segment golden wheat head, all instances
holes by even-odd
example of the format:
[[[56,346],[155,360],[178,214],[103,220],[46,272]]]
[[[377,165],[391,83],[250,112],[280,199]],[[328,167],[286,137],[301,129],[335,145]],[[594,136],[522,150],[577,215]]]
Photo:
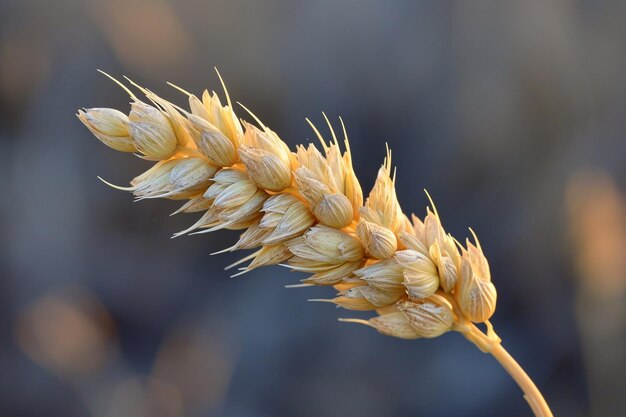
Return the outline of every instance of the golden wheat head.
[[[189,228],[174,235],[209,232],[221,229],[242,230],[239,240],[224,251],[254,250],[231,267],[239,267],[236,276],[267,265],[280,265],[309,274],[299,286],[321,285],[334,287],[339,294],[326,301],[350,310],[375,311],[378,315],[368,320],[341,319],[367,325],[386,335],[407,339],[436,337],[451,330],[459,331],[483,350],[493,354],[500,341],[488,321],[496,309],[496,290],[491,280],[488,262],[473,231],[474,244],[466,239],[465,247],[445,231],[432,200],[424,218],[405,215],[396,197],[395,175],[388,150],[371,191],[365,199],[352,165],[352,156],[345,127],[341,119],[341,142],[327,117],[330,140],[326,140],[317,128],[309,121],[321,147],[298,145],[294,152],[251,112],[240,105],[256,124],[238,118],[223,82],[226,104],[222,104],[217,94],[204,91],[200,98],[176,87],[188,96],[189,108],[183,109],[128,80],[146,98],[140,99],[124,86],[132,100],[129,115],[113,109],[95,108],[78,111],[78,117],[101,142],[118,151],[134,153],[156,164],[131,181],[129,187],[115,187],[133,192],[136,199],[165,198],[186,201],[175,213],[203,213]],[[487,334],[478,331],[472,323],[486,323]]]
[[[195,223],[175,236],[192,232],[203,233],[221,229],[244,230],[238,242],[226,250],[257,249],[239,262],[239,275],[262,266],[279,264],[311,275],[303,280],[304,284],[334,286],[339,292],[336,298],[327,300],[347,309],[378,311],[379,316],[363,322],[384,334],[408,339],[439,336],[464,321],[486,322],[495,310],[496,291],[491,281],[487,261],[477,240],[463,247],[446,232],[433,205],[423,220],[414,215],[410,221],[397,202],[389,150],[370,194],[365,200],[353,166],[347,134],[342,121],[343,151],[336,133],[327,118],[332,139],[327,142],[315,126],[311,124],[321,144],[321,150],[312,144],[297,146],[294,152],[270,129],[254,116],[257,126],[237,118],[227,92],[225,106],[215,93],[204,92],[200,98],[188,93],[189,110],[181,109],[145,89],[138,87],[145,97],[143,101],[131,93],[132,103],[128,116],[118,110],[102,108],[80,110],[78,117],[98,139],[115,150],[140,154],[143,158],[156,161],[154,166],[131,181],[130,191],[138,198],[167,198],[187,201],[176,213],[204,212]]]

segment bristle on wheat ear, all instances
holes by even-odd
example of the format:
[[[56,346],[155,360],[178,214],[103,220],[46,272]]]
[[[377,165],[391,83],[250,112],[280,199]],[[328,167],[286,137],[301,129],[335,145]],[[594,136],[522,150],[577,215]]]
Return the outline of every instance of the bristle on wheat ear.
[[[367,320],[351,318],[338,318],[337,320],[340,322],[347,323],[351,323],[360,324],[368,326],[372,326],[371,325]]]
[[[311,274],[300,283],[286,287],[334,286],[338,293],[337,298],[309,300],[335,304],[348,309],[376,311],[378,315],[370,319],[338,319],[343,322],[367,325],[386,335],[407,339],[436,337],[451,330],[459,331],[483,350],[491,352],[505,365],[511,362],[504,357],[498,357],[499,341],[488,322],[496,307],[496,290],[492,283],[488,264],[476,235],[470,228],[475,244],[467,242],[465,247],[445,231],[430,194],[425,192],[431,206],[423,219],[413,215],[411,222],[401,208],[395,192],[396,170],[392,166],[389,146],[372,189],[365,200],[352,164],[351,150],[345,125],[340,117],[344,146],[343,151],[329,118],[323,114],[332,139],[328,142],[310,119],[306,119],[321,144],[321,152],[312,144],[298,145],[294,152],[247,107],[237,102],[255,122],[256,126],[238,118],[221,75],[217,73],[226,98],[224,106],[216,93],[206,90],[198,97],[180,87],[167,83],[187,97],[190,110],[182,109],[125,77],[130,84],[146,97],[145,103],[123,83],[101,71],[123,89],[132,99],[129,115],[112,109],[87,109],[79,111],[78,117],[99,140],[113,149],[136,154],[156,165],[132,180],[129,187],[119,187],[99,179],[114,188],[132,192],[137,200],[163,198],[187,201],[173,214],[202,212],[201,217],[187,229],[173,235],[200,234],[226,228],[243,231],[236,243],[218,253],[237,250],[255,251],[225,268],[230,269],[248,262],[232,277],[242,275],[262,266],[280,265]],[[541,396],[527,390],[518,371],[507,368],[524,389],[535,412],[542,411],[544,416],[551,415]],[[471,323],[488,323],[488,332],[484,335]]]

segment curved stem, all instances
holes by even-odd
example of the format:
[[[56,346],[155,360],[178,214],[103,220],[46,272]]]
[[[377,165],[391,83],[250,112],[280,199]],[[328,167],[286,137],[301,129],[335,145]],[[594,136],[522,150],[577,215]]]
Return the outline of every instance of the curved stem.
[[[490,353],[492,354],[517,383],[524,393],[524,397],[537,417],[552,417],[553,415],[541,393],[527,374],[509,353],[498,343]]]
[[[553,417],[552,413],[541,393],[527,374],[509,353],[501,346],[499,338],[493,330],[490,324],[486,322],[488,329],[487,334],[482,333],[474,324],[467,322],[457,324],[456,330],[463,334],[466,338],[478,347],[482,351],[486,353],[490,353],[502,366],[516,382],[523,392],[525,398],[536,417]]]

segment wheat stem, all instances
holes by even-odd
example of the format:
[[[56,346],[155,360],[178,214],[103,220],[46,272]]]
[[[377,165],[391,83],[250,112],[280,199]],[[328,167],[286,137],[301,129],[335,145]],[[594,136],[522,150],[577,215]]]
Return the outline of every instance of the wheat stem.
[[[525,398],[536,417],[552,417],[553,415],[543,396],[535,384],[524,370],[518,363],[504,348],[500,343],[500,339],[489,325],[487,334],[484,333],[475,325],[469,322],[465,322],[459,326],[458,331],[481,350],[486,353],[490,353],[502,366],[518,385],[523,392]]]

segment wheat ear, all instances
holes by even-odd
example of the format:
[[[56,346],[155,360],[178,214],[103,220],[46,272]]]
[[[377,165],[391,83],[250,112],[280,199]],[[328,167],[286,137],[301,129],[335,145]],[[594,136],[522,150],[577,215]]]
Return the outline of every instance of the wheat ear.
[[[217,94],[204,91],[200,98],[176,87],[189,97],[189,110],[182,109],[128,80],[146,98],[142,100],[116,79],[132,98],[130,115],[112,109],[98,108],[79,110],[78,117],[99,140],[115,150],[134,153],[156,164],[132,180],[130,187],[115,187],[133,192],[136,199],[157,198],[187,200],[175,213],[204,213],[192,226],[174,236],[190,233],[203,233],[221,229],[244,230],[238,241],[224,251],[255,250],[231,267],[239,267],[235,275],[241,275],[261,266],[280,265],[310,274],[300,286],[320,285],[333,286],[338,292],[336,297],[326,301],[348,309],[375,311],[378,315],[368,320],[344,319],[340,321],[365,324],[386,335],[408,339],[437,337],[448,331],[458,331],[484,352],[492,354],[517,382],[536,416],[547,417],[552,414],[542,395],[524,371],[503,348],[489,321],[496,308],[496,289],[492,283],[488,264],[476,235],[463,246],[445,231],[432,200],[423,220],[414,215],[410,221],[396,199],[395,178],[389,149],[372,190],[366,200],[353,169],[347,133],[342,120],[343,151],[333,126],[325,115],[331,138],[329,142],[308,119],[321,145],[321,152],[313,144],[297,146],[295,153],[250,111],[241,105],[257,124],[250,124],[237,117],[221,76],[227,105],[222,104]],[[476,323],[485,323],[486,332],[480,331]]]

